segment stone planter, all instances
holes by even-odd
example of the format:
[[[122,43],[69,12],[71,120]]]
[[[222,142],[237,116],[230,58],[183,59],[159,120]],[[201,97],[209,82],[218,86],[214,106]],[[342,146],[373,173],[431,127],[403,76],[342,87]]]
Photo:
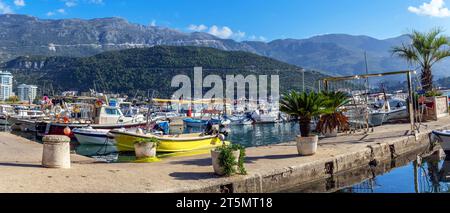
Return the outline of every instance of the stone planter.
[[[324,133],[323,133],[325,137],[337,137],[338,132],[338,128],[334,128],[336,129],[332,129],[334,130],[330,132],[327,128]]]
[[[222,176],[226,173],[224,173],[224,169],[220,164],[219,158],[220,154],[220,152],[219,151],[211,150],[211,155],[213,168],[215,173],[218,175]],[[236,165],[234,169],[237,171],[238,171],[238,167],[237,165],[240,155],[240,150],[236,150],[238,151],[233,151],[232,153],[236,160]]]
[[[66,169],[71,167],[70,152],[70,138],[66,136],[52,135],[48,135],[43,138],[43,145],[42,166],[49,168],[62,168]]]
[[[306,156],[314,155],[316,152],[317,151],[318,137],[316,134],[315,136],[305,137],[297,136],[297,148],[299,155]]]
[[[156,144],[151,142],[138,142],[134,144],[136,158],[139,159],[155,157],[156,155]]]
[[[441,118],[449,116],[449,108],[448,97],[446,96],[436,96],[434,97],[426,97],[425,101],[426,107],[425,115],[425,119],[430,120],[437,120]]]

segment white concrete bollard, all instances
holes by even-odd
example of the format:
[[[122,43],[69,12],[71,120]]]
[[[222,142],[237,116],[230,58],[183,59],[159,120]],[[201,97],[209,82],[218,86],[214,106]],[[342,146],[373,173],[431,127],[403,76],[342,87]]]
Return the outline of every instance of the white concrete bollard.
[[[49,168],[63,168],[67,169],[71,167],[70,152],[70,138],[66,136],[54,135],[48,135],[43,138],[44,145],[43,148],[42,166]]]

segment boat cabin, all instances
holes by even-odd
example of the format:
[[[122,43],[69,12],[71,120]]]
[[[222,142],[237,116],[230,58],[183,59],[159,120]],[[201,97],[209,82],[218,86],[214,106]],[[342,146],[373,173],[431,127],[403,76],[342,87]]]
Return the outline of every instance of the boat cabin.
[[[98,116],[96,118],[95,123],[100,124],[112,124],[125,122],[122,120],[125,118],[123,114],[120,109],[120,108],[112,106],[109,106],[103,105],[99,110]]]
[[[0,115],[11,115],[15,114],[14,109],[12,106],[6,105],[0,105]]]

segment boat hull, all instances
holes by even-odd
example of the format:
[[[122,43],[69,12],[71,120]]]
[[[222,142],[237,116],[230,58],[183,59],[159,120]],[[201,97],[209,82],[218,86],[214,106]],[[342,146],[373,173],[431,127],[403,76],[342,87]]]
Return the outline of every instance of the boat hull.
[[[7,121],[6,117],[0,117],[0,125],[1,125],[5,126],[3,125],[9,125],[8,121]]]
[[[218,138],[213,136],[201,137],[195,137],[193,136],[199,134],[191,134],[193,137],[181,138],[176,138],[176,136],[172,138],[165,136],[157,136],[148,134],[146,135],[140,135],[132,133],[113,131],[110,133],[113,133],[117,148],[120,151],[134,151],[134,143],[140,141],[150,138],[154,137],[160,140],[160,142],[157,148],[157,152],[168,153],[181,152],[185,152],[204,149],[211,149],[215,147],[222,146],[223,142]]]
[[[203,127],[207,125],[207,121],[191,119],[184,119],[183,122],[185,126],[190,127]]]
[[[90,126],[94,129],[109,129],[109,130],[125,128],[125,129],[138,128],[144,128],[147,124],[147,122],[140,122],[140,123],[118,124],[101,125],[99,124],[76,124],[52,123],[48,123],[45,131],[45,135],[66,135],[64,134],[64,130],[67,126],[68,127],[72,130],[70,135],[68,136],[72,139],[75,139],[74,132],[73,134],[73,129],[78,128],[85,128]]]
[[[36,132],[36,122],[35,120],[17,119],[15,123],[13,125],[17,126],[23,132]]]
[[[109,130],[105,131],[95,131],[91,132],[83,131],[79,131],[76,129],[72,131],[74,131],[74,135],[77,141],[82,145],[107,145],[111,146],[116,144],[115,143],[114,138],[112,138],[108,137],[108,134]]]
[[[446,153],[450,153],[450,131],[446,131],[442,132],[438,131],[433,131],[433,134],[432,134],[439,142],[442,148]]]

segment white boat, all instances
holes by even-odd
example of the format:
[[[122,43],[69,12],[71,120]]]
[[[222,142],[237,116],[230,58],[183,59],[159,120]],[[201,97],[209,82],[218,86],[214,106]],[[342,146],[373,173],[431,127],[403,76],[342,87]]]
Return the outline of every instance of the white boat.
[[[234,115],[232,116],[227,116],[226,119],[230,121],[229,125],[252,125],[254,121],[248,118],[244,115]]]
[[[19,129],[22,131],[27,132],[35,132],[36,130],[36,126],[37,122],[39,122],[43,119],[47,118],[47,117],[42,111],[36,110],[19,110],[17,114],[12,116],[9,116],[7,122],[8,120],[9,126],[10,125]]]
[[[152,119],[155,120],[163,120],[170,119],[178,117],[180,117],[180,115],[174,112],[157,112],[152,114]]]
[[[251,115],[252,119],[257,123],[278,123],[279,113],[274,111],[270,112],[266,112],[262,110],[255,110]]]
[[[39,135],[64,135],[64,130],[67,126],[72,130],[76,128],[80,128],[91,127],[95,129],[107,129],[134,128],[144,127],[148,124],[145,119],[142,115],[137,115],[132,117],[128,117],[124,116],[120,109],[117,107],[103,105],[97,109],[99,113],[89,120],[76,120],[78,119],[69,120],[69,122],[61,122],[56,120],[45,124],[46,127],[39,131],[38,132]],[[72,133],[69,137],[73,138]]]
[[[14,109],[12,106],[6,105],[0,105],[0,125],[8,125],[8,118],[9,116],[13,116],[15,114]]]
[[[434,141],[438,141],[440,144],[442,148],[446,153],[450,153],[450,130],[437,131],[437,130],[432,132],[432,136],[431,140]]]
[[[91,126],[81,128],[74,128],[72,131],[74,136],[78,142],[82,145],[106,145],[110,146],[112,145],[116,145],[116,141],[114,139],[114,134],[110,132],[113,129],[95,129]],[[158,135],[162,135],[169,132],[169,123],[165,121],[160,122],[156,122],[151,131],[154,134]],[[118,129],[114,129],[114,130],[123,132],[128,130],[125,128]],[[136,128],[131,131],[135,131],[140,128]]]
[[[11,125],[13,125],[21,122],[24,120],[32,120],[41,118],[45,118],[46,116],[44,113],[44,112],[37,110],[18,110],[17,114],[12,116],[11,115],[7,122]]]
[[[114,137],[111,136],[113,135],[109,135],[110,129],[95,129],[91,127],[88,127],[84,128],[77,128],[73,129],[73,133],[78,142],[82,145],[115,145]]]
[[[406,104],[406,101],[399,99],[392,99],[387,102],[387,106],[382,107],[388,109],[384,109],[374,110],[369,114],[369,124],[372,126],[379,126],[383,124],[384,123],[389,122],[400,119],[404,119],[409,117],[409,115]]]

